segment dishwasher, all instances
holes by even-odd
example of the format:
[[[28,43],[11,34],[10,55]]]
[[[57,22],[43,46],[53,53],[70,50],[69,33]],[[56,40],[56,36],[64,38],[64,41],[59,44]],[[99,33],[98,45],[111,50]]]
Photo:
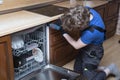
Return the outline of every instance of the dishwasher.
[[[33,28],[29,29],[19,32],[12,34],[12,51],[13,55],[14,69],[14,80],[87,80],[82,75],[75,72],[71,70],[60,67],[49,63],[49,26],[48,28],[47,24],[42,24],[37,26],[36,26]]]

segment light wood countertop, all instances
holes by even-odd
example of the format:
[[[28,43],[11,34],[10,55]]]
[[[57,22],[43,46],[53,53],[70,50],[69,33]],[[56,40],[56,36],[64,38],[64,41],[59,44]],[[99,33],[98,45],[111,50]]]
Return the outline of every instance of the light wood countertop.
[[[108,3],[108,1],[100,1],[96,0],[98,1],[85,1],[87,2],[81,1],[77,1],[78,6],[79,5],[82,5],[91,7],[95,7]],[[68,1],[64,2],[63,2],[55,4],[56,5],[64,7],[70,8],[70,2]]]
[[[0,5],[0,11],[12,9],[16,9],[17,8],[30,6],[34,5],[41,4],[53,1],[56,1],[54,0],[3,0],[3,4]]]
[[[25,10],[16,12],[12,13],[6,14],[0,16],[0,36],[2,36],[16,32],[30,28],[31,28],[38,25],[46,23],[59,18],[62,14],[57,16],[51,17],[53,18],[42,15],[34,13],[27,11],[23,11]]]
[[[23,10],[21,11],[15,12],[6,14],[0,15],[0,37],[10,34],[23,30],[34,27],[38,25],[42,24],[58,19],[62,14],[56,16],[50,17],[49,17],[35,13]],[[93,6],[93,3],[91,7],[96,7],[98,4],[98,6],[106,3],[106,1],[96,1],[96,2]],[[68,3],[70,2],[61,2],[63,3],[54,4],[57,5],[67,7],[69,7]]]

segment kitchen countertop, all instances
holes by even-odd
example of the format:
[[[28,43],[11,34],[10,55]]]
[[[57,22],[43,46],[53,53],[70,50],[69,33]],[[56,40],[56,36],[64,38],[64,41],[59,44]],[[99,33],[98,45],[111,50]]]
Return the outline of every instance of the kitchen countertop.
[[[6,14],[0,15],[0,28],[1,26],[0,31],[0,37],[10,34],[23,30],[34,27],[35,26],[42,24],[58,19],[62,14],[56,16],[50,17],[45,16],[40,14],[35,13],[23,10],[21,11],[15,12]],[[86,5],[87,4],[89,6],[94,7],[107,3],[107,1],[87,1]],[[70,7],[69,2],[64,2],[55,4],[56,5],[64,7]],[[82,1],[77,2],[80,4],[83,4]]]
[[[108,3],[108,1],[100,1],[96,0],[98,1],[85,1],[87,2],[81,1],[77,1],[78,6],[79,5],[83,5],[86,6],[95,7]],[[67,0],[66,2],[63,2],[55,4],[56,5],[64,7],[70,8],[70,4]]]
[[[20,1],[16,0],[3,0],[3,4],[0,5],[0,11],[2,11],[6,10],[19,8],[24,7],[30,6],[34,5],[48,3],[49,2],[56,1],[54,0],[18,0]]]
[[[14,12],[14,13],[5,14],[0,16],[0,28],[1,26],[0,31],[0,37],[5,35],[9,34],[23,30],[34,27],[35,26],[46,23],[52,21],[56,19],[58,19],[58,17],[59,17],[63,14],[52,17],[49,17],[35,13],[23,10],[23,11]]]

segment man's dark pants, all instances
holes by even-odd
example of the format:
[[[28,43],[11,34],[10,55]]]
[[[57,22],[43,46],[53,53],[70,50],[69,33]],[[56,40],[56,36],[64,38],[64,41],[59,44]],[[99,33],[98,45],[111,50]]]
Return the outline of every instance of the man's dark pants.
[[[89,80],[106,80],[106,76],[105,72],[101,71],[98,71],[96,70],[103,56],[104,51],[103,48],[102,44],[98,45],[89,45],[80,49],[79,53],[75,61],[74,67],[74,71],[78,72],[82,74],[84,76]]]

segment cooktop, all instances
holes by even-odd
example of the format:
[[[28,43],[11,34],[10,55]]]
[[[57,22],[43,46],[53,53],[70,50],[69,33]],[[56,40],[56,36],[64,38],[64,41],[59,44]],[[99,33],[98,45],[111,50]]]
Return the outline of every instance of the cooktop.
[[[28,10],[29,11],[41,14],[47,16],[51,17],[54,16],[61,14],[69,10],[68,8],[58,6],[54,5],[47,5],[45,6],[36,8]]]

